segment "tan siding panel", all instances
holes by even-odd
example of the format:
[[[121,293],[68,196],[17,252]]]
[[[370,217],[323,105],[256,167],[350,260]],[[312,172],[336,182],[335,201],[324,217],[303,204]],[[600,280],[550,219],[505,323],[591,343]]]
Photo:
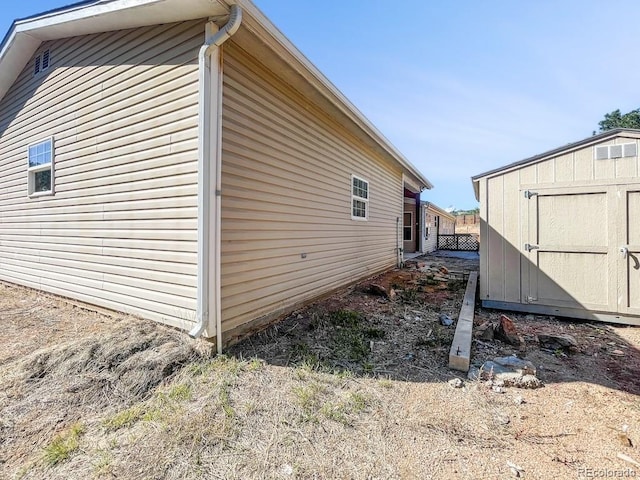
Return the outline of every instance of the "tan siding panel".
[[[574,153],[574,170],[575,168],[574,177],[575,181],[589,181],[594,179],[594,158],[593,147],[583,149],[579,150]]]
[[[555,182],[569,182],[574,180],[574,173],[573,152],[568,154],[555,158]]]
[[[521,249],[520,230],[519,224],[521,217],[520,207],[521,203],[520,200],[521,196],[519,186],[519,176],[517,170],[504,175],[503,205],[504,225],[503,236],[504,261],[505,297],[505,301],[519,302],[521,295],[520,287],[521,285],[520,278],[521,258],[520,247]]]
[[[488,249],[486,257],[490,267],[488,271],[488,287],[487,294],[489,299],[504,301],[504,290],[505,286],[504,269],[504,219],[503,176],[500,176],[488,179],[487,191],[487,211],[488,227],[487,237]]]
[[[231,42],[225,45],[225,72],[223,122],[222,270],[223,330],[227,331],[266,314],[286,311],[290,306],[394,265],[396,257],[396,220],[402,213],[402,174],[377,154],[344,133],[326,116],[303,99]],[[351,220],[351,173],[369,181],[369,220],[365,222]]]
[[[197,53],[204,36],[204,21],[194,21],[45,42],[38,52],[48,47],[52,53],[52,69],[34,78],[31,61],[0,103],[0,235],[0,279],[30,286],[109,308],[129,312],[184,328],[194,321],[197,263]],[[56,196],[27,198],[27,144],[49,136],[54,136],[56,152]]]
[[[555,159],[553,158],[548,160],[541,162],[536,165],[537,171],[537,183],[542,184],[549,184],[555,182]]]

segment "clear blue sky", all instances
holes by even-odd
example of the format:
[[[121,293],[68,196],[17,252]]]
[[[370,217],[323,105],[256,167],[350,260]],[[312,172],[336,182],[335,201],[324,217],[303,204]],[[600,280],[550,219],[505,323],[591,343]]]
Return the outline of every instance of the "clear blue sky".
[[[385,0],[253,0],[292,42],[374,123],[392,143],[436,185],[434,190],[423,193],[423,198],[444,207],[475,208],[470,176],[590,136],[605,113],[618,108],[624,112],[640,107],[640,61],[636,52],[640,4],[637,0],[619,0],[607,3],[600,0],[466,1],[407,0],[398,3]],[[0,13],[0,29],[6,33],[12,20],[66,4],[69,0],[31,0],[27,2],[5,2]]]

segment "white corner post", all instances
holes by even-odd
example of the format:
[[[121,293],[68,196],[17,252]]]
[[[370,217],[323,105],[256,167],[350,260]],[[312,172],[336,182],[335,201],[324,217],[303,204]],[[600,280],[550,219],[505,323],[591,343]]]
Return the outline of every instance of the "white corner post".
[[[200,49],[198,58],[199,66],[198,199],[198,256],[196,325],[188,334],[196,339],[204,334],[208,337],[216,336],[218,353],[222,353],[221,276],[221,177],[222,155],[222,89],[223,85],[222,54],[220,46],[239,29],[243,13],[238,5],[232,5],[229,20],[220,30],[212,21],[206,25],[206,42]]]

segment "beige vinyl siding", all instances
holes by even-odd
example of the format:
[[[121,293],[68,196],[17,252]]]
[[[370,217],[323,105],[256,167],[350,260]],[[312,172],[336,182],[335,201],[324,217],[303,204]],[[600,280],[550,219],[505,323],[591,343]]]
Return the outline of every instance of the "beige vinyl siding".
[[[346,284],[393,266],[396,260],[397,219],[402,213],[402,172],[346,134],[323,113],[305,100],[231,41],[224,46],[224,74],[222,204],[222,291],[223,331],[228,331],[252,320],[285,312],[295,305]],[[369,221],[351,220],[351,174],[369,181]]]
[[[36,55],[49,48],[51,56],[51,68],[34,77],[32,58],[0,104],[0,278],[116,310],[125,311],[181,327],[188,327],[195,317],[197,260],[197,52],[204,39],[204,21],[193,21],[63,39],[42,44]],[[53,135],[55,147],[55,196],[27,197],[27,144]]]

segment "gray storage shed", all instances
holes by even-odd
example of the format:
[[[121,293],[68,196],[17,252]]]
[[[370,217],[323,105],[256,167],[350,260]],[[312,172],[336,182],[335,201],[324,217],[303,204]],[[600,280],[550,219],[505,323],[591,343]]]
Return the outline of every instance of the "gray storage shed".
[[[485,307],[640,325],[640,168],[638,156],[638,142],[640,130],[614,129],[473,177],[475,194],[480,203],[481,229],[480,270],[480,297]]]

